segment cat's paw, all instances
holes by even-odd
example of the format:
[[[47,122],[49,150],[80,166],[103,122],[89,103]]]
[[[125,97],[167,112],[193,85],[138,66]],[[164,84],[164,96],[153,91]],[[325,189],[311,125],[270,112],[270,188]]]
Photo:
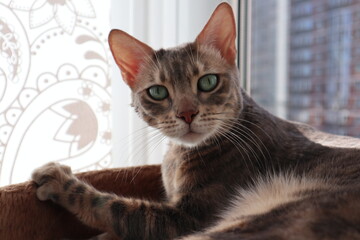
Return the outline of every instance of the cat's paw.
[[[52,200],[56,203],[62,191],[64,191],[64,187],[68,182],[77,180],[76,178],[72,173],[70,167],[56,163],[51,162],[35,170],[32,175],[32,179],[38,187],[36,192],[38,199],[43,201],[48,200]]]

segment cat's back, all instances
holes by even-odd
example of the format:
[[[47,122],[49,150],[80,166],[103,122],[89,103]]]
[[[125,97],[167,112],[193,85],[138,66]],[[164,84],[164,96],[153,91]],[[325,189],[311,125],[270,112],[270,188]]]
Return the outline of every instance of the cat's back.
[[[306,138],[315,143],[318,144],[328,147],[335,148],[343,148],[347,149],[351,148],[356,149],[360,149],[360,139],[358,138],[347,136],[337,135],[323,132],[316,129],[308,125],[294,122],[293,124],[294,124],[301,134],[303,134]]]
[[[360,139],[354,137],[335,135],[319,131],[307,125],[298,123],[294,123],[300,134],[306,138],[308,143],[305,148],[301,149],[300,154],[301,154],[297,164],[300,171],[305,176],[319,179],[323,179],[333,185],[348,186],[360,184]],[[297,144],[301,146],[301,142]]]

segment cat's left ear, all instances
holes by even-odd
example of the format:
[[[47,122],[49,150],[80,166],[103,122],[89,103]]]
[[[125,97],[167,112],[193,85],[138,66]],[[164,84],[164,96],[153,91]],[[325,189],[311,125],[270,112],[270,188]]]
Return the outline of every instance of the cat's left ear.
[[[221,55],[226,59],[229,64],[235,64],[236,54],[236,48],[235,44],[236,34],[236,26],[234,17],[232,9],[229,4],[225,3],[221,3],[215,10],[207,23],[204,28],[201,32],[197,37],[195,42],[198,44],[209,45],[215,48],[220,51]]]
[[[132,88],[136,85],[136,77],[142,64],[149,60],[154,52],[152,48],[123,31],[114,29],[110,32],[109,37],[109,43],[111,51],[115,60],[121,71],[122,76],[124,81]]]

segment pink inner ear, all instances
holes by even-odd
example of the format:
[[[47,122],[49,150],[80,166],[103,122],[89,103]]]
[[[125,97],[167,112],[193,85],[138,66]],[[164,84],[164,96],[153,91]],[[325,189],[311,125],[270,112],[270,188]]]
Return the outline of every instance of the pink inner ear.
[[[235,40],[236,38],[236,28],[234,16],[231,7],[226,3],[221,3],[216,9],[203,29],[196,39],[197,44],[209,45],[214,47],[219,50],[222,56],[231,64],[235,64],[236,52]]]
[[[126,33],[120,30],[111,30],[109,37],[109,43],[111,51],[116,62],[121,71],[122,76],[125,82],[132,88],[136,85],[136,77],[142,64],[149,58],[150,58],[154,51],[150,47]]]
[[[134,56],[138,55],[134,51],[133,55],[125,56],[129,53],[125,51],[121,51],[120,53],[120,57],[116,56],[115,60],[121,71],[121,75],[122,75],[124,81],[132,88],[133,88],[135,84],[135,80],[142,62],[141,58],[137,58]]]

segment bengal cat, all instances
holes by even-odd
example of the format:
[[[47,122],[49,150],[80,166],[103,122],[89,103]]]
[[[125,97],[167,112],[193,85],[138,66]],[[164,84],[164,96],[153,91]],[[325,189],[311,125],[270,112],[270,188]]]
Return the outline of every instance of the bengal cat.
[[[163,183],[167,198],[161,203],[138,199],[128,198],[98,191],[75,177],[69,168],[52,162],[36,170],[31,178],[38,184],[37,197],[41,200],[51,200],[74,214],[85,224],[106,231],[108,239],[181,239],[185,240],[236,239],[297,239],[360,239],[360,139],[331,135],[316,130],[308,125],[279,119],[258,106],[239,86],[239,73],[235,63],[236,53],[235,42],[236,34],[234,17],[230,6],[223,2],[216,9],[210,19],[194,42],[176,48],[155,50],[120,30],[110,31],[109,40],[112,53],[125,81],[132,91],[134,109],[148,125],[158,129],[172,141],[162,165]]]

